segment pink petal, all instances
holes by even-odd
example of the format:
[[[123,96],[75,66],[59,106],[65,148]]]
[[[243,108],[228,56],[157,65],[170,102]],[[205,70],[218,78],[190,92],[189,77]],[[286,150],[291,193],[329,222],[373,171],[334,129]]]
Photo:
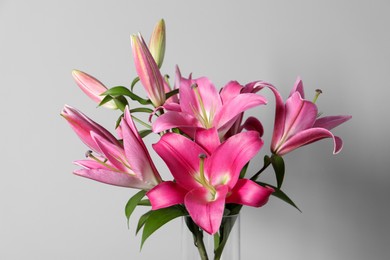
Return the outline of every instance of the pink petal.
[[[136,70],[141,82],[145,89],[154,106],[157,107],[163,105],[165,101],[165,92],[163,78],[159,69],[142,36],[140,34],[136,35],[131,35],[131,42],[133,54]]]
[[[160,176],[139,133],[131,117],[128,107],[126,107],[123,120],[121,123],[122,132],[124,149],[127,160],[133,172],[134,172],[138,175],[142,176],[142,178],[156,184],[162,181]]]
[[[242,128],[247,130],[250,131],[256,131],[259,133],[260,137],[263,135],[264,131],[264,129],[261,123],[257,118],[253,117],[248,117],[247,119],[242,126]]]
[[[326,116],[328,117],[323,117],[316,120],[313,126],[313,127],[324,128],[328,130],[330,130],[347,121],[353,117],[351,116]]]
[[[107,169],[105,170],[109,169],[104,165],[94,160],[76,160],[78,161],[74,161],[74,164],[78,165],[86,169]]]
[[[333,138],[334,142],[334,149],[333,153],[335,154],[339,153],[342,148],[342,140],[338,137],[334,136],[329,130],[322,128],[311,128],[298,133],[283,144],[276,152],[279,155],[283,155],[302,146],[312,143],[325,138]]]
[[[113,171],[102,169],[81,169],[73,171],[73,173],[79,176],[95,180],[96,181],[112,185],[124,187],[141,189],[148,190],[154,187],[152,183],[145,182],[135,176],[126,173]]]
[[[89,118],[81,112],[74,108],[67,105],[65,105],[61,113],[61,114],[68,122],[72,128],[82,141],[91,149],[96,152],[101,153],[101,151],[92,138],[90,134],[91,131],[103,137],[110,142],[116,145],[120,145],[117,139],[108,131],[100,125]]]
[[[156,186],[152,189],[146,194],[150,201],[152,206],[152,210],[155,210],[168,207],[175,205],[184,203],[184,198],[188,191],[184,189],[176,183],[171,181],[166,181],[168,182],[163,182]]]
[[[102,137],[92,132],[91,134],[92,138],[98,146],[104,155],[112,165],[120,171],[126,172],[130,172],[131,171],[126,158],[123,148],[117,146],[112,144]]]
[[[285,111],[285,105],[281,96],[277,89],[273,87],[269,87],[273,93],[275,97],[275,117],[273,134],[271,144],[271,150],[274,151],[276,147],[277,144],[282,137],[285,130],[285,116],[286,118]]]
[[[206,129],[204,129],[200,128],[196,130],[195,137],[194,141],[198,144],[210,154],[220,145],[220,140],[216,128]]]
[[[179,134],[169,133],[163,135],[159,142],[153,145],[154,150],[158,153],[160,157],[164,160],[178,184],[189,190],[202,186],[195,180],[193,176],[199,174],[199,165],[200,161],[199,156],[201,154],[206,154],[208,153],[197,144],[189,139]]]
[[[292,90],[291,91],[289,97],[291,97],[295,92],[299,92],[300,96],[304,99],[305,98],[303,85],[302,81],[300,77],[297,77],[297,79]]]
[[[156,119],[152,126],[153,133],[157,133],[174,128],[190,128],[201,127],[200,123],[199,122],[196,118],[189,114],[181,112],[174,112],[168,111],[168,112],[162,115]]]
[[[92,76],[84,72],[77,70],[72,70],[72,75],[75,81],[82,91],[94,101],[99,104],[105,96],[100,95],[105,92],[107,89],[104,85],[104,84]],[[117,109],[117,107],[114,101],[109,101],[102,106],[113,109]]]
[[[252,82],[251,82],[245,85],[241,93],[256,93],[264,88],[269,88],[272,90],[276,90],[276,88],[271,84],[267,82],[260,80]]]
[[[181,108],[180,104],[171,102],[172,103],[165,103],[163,107],[165,110],[177,112],[181,112]]]
[[[216,191],[215,197],[205,188],[199,188],[191,190],[185,197],[185,205],[191,217],[195,223],[209,234],[215,234],[219,229],[221,223],[224,210],[225,202],[226,195],[228,191],[228,186],[219,186]]]
[[[222,105],[221,100],[216,88],[212,82],[206,77],[202,77],[192,81],[188,80],[182,80],[180,87],[180,102],[182,111],[195,116],[198,114],[202,114],[202,109],[200,105],[201,101],[203,104],[203,106],[206,112],[209,116],[218,112]],[[199,93],[201,100],[199,98],[195,91],[197,91],[192,88],[192,84],[197,84],[197,90]]]
[[[312,127],[316,119],[318,112],[316,105],[309,101],[303,100],[298,92],[295,92],[291,97],[287,99],[285,108],[286,114],[284,132],[283,139],[286,140],[297,133],[308,128]]]
[[[263,187],[252,181],[247,179],[239,179],[234,187],[231,192],[231,195],[226,198],[226,203],[232,203],[250,206],[255,207],[260,207],[266,204],[268,200],[270,195],[274,192],[274,189],[267,187]]]
[[[228,103],[224,104],[220,111],[216,116],[214,125],[218,128],[222,127],[230,121],[231,124],[235,123],[229,120],[231,120],[243,112],[251,108],[255,107],[259,105],[266,104],[266,99],[260,95],[249,93],[241,94],[232,99]],[[228,127],[230,129],[231,125]]]
[[[236,81],[230,81],[221,89],[220,94],[223,104],[226,103],[232,99],[240,94],[242,89],[243,89],[243,86],[241,85]]]
[[[205,167],[205,173],[208,177],[214,186],[227,184],[230,188],[233,188],[237,181],[241,170],[248,161],[254,157],[261,148],[264,142],[260,138],[258,132],[253,131],[239,133],[233,136],[228,139],[218,147],[208,160],[206,160]]]

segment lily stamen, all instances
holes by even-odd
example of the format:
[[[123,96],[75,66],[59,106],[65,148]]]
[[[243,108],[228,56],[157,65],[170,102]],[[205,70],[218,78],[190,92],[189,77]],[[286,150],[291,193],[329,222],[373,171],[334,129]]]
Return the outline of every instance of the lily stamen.
[[[209,183],[209,182],[206,178],[204,172],[204,161],[207,157],[207,155],[205,154],[199,154],[200,162],[199,169],[200,177],[198,181],[201,184],[210,191],[213,197],[213,201],[215,199],[216,191],[215,187]]]
[[[103,161],[98,158],[95,156],[94,156],[92,151],[90,150],[88,150],[85,154],[86,157],[91,159],[108,168],[111,170],[115,171],[119,171],[118,170],[111,166],[106,163],[107,161],[107,159],[106,159]]]
[[[322,90],[320,89],[316,89],[315,92],[316,90],[316,94],[313,100],[313,103],[317,103],[316,102],[320,94],[322,94]]]
[[[191,87],[194,91],[198,102],[201,110],[201,114],[203,115],[198,115],[203,119],[201,120],[204,125],[205,129],[206,127],[207,129],[212,127],[211,121],[209,116],[208,116],[204,105],[203,100],[200,94],[198,89],[198,85],[196,83],[191,86]]]

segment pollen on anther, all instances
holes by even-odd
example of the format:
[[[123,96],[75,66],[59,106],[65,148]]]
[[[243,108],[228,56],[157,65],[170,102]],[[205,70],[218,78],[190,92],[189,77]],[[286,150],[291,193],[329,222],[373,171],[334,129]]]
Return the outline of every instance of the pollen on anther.
[[[92,151],[91,150],[88,150],[87,152],[86,150],[85,157],[88,158],[92,155]]]
[[[197,156],[201,159],[203,159],[207,158],[207,155],[202,153]]]

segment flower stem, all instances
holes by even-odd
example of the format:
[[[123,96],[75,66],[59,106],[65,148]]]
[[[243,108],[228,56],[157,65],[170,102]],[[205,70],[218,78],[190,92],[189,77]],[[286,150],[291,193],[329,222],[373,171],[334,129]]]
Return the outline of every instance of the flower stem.
[[[269,157],[267,155],[265,158],[263,167],[253,176],[250,179],[250,180],[255,181],[256,181],[258,177],[271,163],[271,161]]]
[[[209,260],[203,239],[203,231],[195,224],[191,218],[192,217],[185,217],[185,221],[187,226],[192,233],[193,234],[194,244],[197,247],[201,260]]]
[[[201,259],[202,260],[209,260],[208,255],[207,257],[207,252],[204,244],[203,237],[203,231],[199,229],[197,229],[196,232],[196,239],[195,243],[198,249]]]

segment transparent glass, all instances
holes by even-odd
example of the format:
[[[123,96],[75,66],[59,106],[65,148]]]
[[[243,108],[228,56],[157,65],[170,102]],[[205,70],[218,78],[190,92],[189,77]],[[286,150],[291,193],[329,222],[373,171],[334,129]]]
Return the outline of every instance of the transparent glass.
[[[198,227],[192,220],[190,216],[186,216],[182,217],[182,245],[181,249],[182,255],[181,259],[190,260],[240,260],[240,219],[239,215],[232,215],[223,217],[220,230],[214,235],[210,235]]]

